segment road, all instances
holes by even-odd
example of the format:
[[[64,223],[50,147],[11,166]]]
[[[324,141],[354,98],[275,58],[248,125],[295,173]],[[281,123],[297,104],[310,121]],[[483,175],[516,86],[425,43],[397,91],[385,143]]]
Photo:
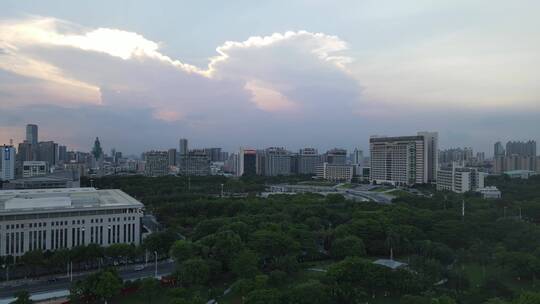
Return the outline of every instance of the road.
[[[23,285],[13,286],[3,286],[0,290],[0,304],[7,303],[8,298],[10,299],[19,291],[27,291],[32,295],[37,294],[69,290],[71,283],[69,279],[65,275],[53,280],[28,280]],[[134,280],[149,277],[153,277],[155,274],[155,268],[153,263],[149,263],[147,267],[142,270],[135,270],[136,265],[132,265],[122,270],[119,270],[120,277],[124,280]],[[168,260],[166,261],[158,262],[157,272],[159,277],[171,274],[174,271],[175,263]],[[73,281],[83,279],[91,273],[86,272],[84,273],[73,274]]]

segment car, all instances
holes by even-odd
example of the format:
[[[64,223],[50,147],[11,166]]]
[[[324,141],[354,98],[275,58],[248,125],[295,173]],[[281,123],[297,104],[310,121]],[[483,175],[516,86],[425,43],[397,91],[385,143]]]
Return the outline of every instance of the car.
[[[146,267],[143,265],[138,265],[134,267],[135,272],[136,271],[140,271],[144,269]]]

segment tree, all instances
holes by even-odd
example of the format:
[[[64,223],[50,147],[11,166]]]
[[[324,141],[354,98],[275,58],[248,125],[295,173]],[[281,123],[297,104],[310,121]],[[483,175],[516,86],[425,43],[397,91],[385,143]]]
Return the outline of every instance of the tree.
[[[159,286],[159,281],[153,278],[146,278],[141,281],[140,290],[147,303],[150,304],[152,299],[158,295],[160,291],[159,289],[160,285]]]
[[[30,267],[31,271],[31,275],[35,275],[36,271],[39,266],[43,266],[45,264],[45,260],[44,256],[43,251],[39,250],[31,250],[33,251],[28,251],[23,255],[21,259],[23,263],[29,267]]]
[[[280,304],[281,302],[281,295],[277,289],[259,289],[251,292],[246,296],[245,304]]]
[[[193,243],[189,241],[185,240],[176,240],[171,247],[171,249],[170,256],[180,263],[184,261],[194,257],[195,253],[195,247]]]
[[[35,302],[30,299],[30,295],[28,291],[20,291],[15,294],[16,298],[16,300],[10,303],[13,304],[30,304]]]
[[[359,238],[355,236],[351,235],[345,237],[336,239],[332,245],[330,252],[332,256],[337,259],[342,259],[349,256],[365,256],[366,252],[365,247],[363,241]]]
[[[108,300],[117,295],[118,295],[122,286],[122,281],[115,272],[109,271],[104,271],[99,275],[99,279],[95,287],[94,293],[98,298],[103,299],[106,304]]]
[[[235,275],[240,278],[253,278],[259,272],[258,265],[258,257],[256,253],[250,250],[244,250],[236,256],[232,263],[232,270]]]
[[[536,293],[526,292],[527,293],[523,293],[519,298],[512,302],[512,304],[536,304],[540,303],[540,293]]]
[[[287,303],[296,304],[324,304],[329,303],[330,299],[326,286],[322,284],[319,281],[311,280],[310,281],[294,286],[289,292],[287,296]]]
[[[208,264],[203,260],[199,258],[195,258],[184,261],[180,264],[180,268],[178,273],[180,282],[186,285],[194,285],[203,284],[207,283],[210,278],[210,268]]]

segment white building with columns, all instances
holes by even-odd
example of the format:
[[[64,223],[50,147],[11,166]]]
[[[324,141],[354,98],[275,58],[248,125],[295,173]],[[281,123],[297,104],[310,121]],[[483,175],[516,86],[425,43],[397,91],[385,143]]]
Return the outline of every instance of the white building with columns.
[[[0,256],[20,256],[31,250],[55,250],[91,244],[97,244],[104,247],[114,244],[122,243],[139,245],[141,241],[141,218],[143,214],[143,204],[120,190],[98,190],[94,188],[64,188],[60,189],[0,190]]]

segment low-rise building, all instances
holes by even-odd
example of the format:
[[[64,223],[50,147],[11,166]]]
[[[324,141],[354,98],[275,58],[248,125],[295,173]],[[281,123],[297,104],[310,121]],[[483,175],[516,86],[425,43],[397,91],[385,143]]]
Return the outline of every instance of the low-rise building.
[[[531,176],[537,175],[538,173],[534,171],[528,170],[514,170],[510,171],[505,171],[504,174],[507,175],[511,178],[516,178],[527,179]]]
[[[319,179],[323,179],[331,181],[344,181],[349,182],[353,179],[354,168],[352,165],[348,165],[330,164],[326,162],[316,168],[316,177]]]
[[[480,193],[484,199],[499,199],[502,197],[502,193],[501,192],[497,187],[493,186],[487,186],[489,187],[480,188],[475,191],[479,193]]]
[[[121,243],[139,245],[143,204],[120,190],[97,190],[93,188],[70,188],[66,189],[10,190],[0,190],[0,256],[22,256],[25,252],[33,250],[48,250],[67,249],[82,245],[95,244],[102,246]]]
[[[23,162],[22,171],[22,177],[25,178],[40,176],[44,176],[48,174],[49,170],[48,163],[44,161],[25,161]]]
[[[443,190],[452,191],[458,193],[464,193],[470,191],[474,191],[479,188],[483,188],[486,173],[480,171],[476,168],[462,167],[453,162],[452,167],[442,168],[437,171],[437,181],[436,185],[438,191],[445,191]]]

